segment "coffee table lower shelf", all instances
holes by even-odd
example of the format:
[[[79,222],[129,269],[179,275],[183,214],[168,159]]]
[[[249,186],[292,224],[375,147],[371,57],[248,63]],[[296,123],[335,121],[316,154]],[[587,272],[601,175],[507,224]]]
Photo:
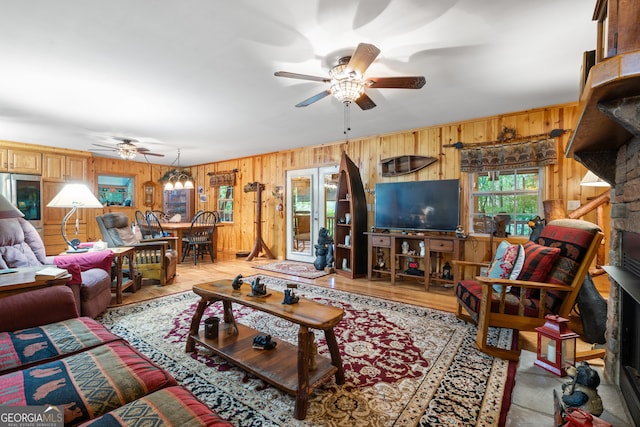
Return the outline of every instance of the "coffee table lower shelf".
[[[298,372],[298,347],[280,339],[271,337],[277,344],[273,350],[263,350],[252,348],[253,340],[256,335],[265,335],[259,331],[236,322],[238,334],[229,333],[232,325],[222,322],[220,325],[218,338],[210,339],[204,337],[204,329],[199,330],[198,335],[192,335],[191,338],[205,347],[237,366],[290,394],[297,395],[299,381]],[[325,382],[338,371],[337,367],[331,364],[331,360],[319,355],[314,355],[317,368],[309,373],[308,390],[313,390]]]

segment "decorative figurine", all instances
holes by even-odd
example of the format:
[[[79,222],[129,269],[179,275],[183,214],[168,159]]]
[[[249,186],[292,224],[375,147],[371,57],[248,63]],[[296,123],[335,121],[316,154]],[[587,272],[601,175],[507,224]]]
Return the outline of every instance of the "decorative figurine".
[[[284,292],[284,299],[282,303],[282,304],[286,304],[289,305],[297,303],[299,301],[299,297],[295,295],[292,289],[285,289]]]
[[[326,266],[330,266],[333,262],[333,238],[328,234],[328,230],[323,227],[319,231],[318,244],[314,245],[316,250],[316,260],[314,261],[314,265],[317,270],[323,270]]]
[[[242,274],[239,274],[233,279],[232,284],[232,288],[235,290],[240,290],[243,283],[242,278],[243,277]]]
[[[571,381],[562,385],[562,389],[563,393],[561,399],[565,408],[573,407],[584,410],[596,416],[602,415],[603,410],[603,406],[601,398],[597,392],[597,388],[600,384],[600,378],[598,372],[592,368],[588,363],[583,361],[578,366],[567,368],[568,375],[572,377]]]
[[[467,237],[464,232],[464,230],[461,225],[458,225],[456,228],[455,232],[456,234],[456,238],[460,238],[463,239]]]
[[[267,289],[265,284],[264,283],[260,283],[260,277],[256,277],[256,278],[252,283],[252,290],[251,294],[248,294],[248,296],[259,297],[263,297],[268,296],[267,293]]]
[[[253,338],[253,348],[257,349],[266,350],[270,350],[276,347],[277,343],[271,340],[271,336],[269,335],[263,336],[259,335]]]
[[[409,243],[407,241],[403,241],[401,245],[402,253],[404,254],[408,254],[409,250]]]
[[[420,250],[419,255],[422,257],[426,256],[425,255],[425,245],[424,241],[420,241],[419,244]]]

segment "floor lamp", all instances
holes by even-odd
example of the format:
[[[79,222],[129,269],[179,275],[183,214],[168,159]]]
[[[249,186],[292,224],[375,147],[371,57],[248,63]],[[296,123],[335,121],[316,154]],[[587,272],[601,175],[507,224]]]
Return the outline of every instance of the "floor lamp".
[[[62,189],[47,205],[47,207],[72,208],[64,217],[61,227],[62,237],[69,247],[69,252],[79,252],[78,247],[80,240],[76,238],[69,241],[66,235],[66,225],[69,218],[76,212],[76,218],[75,231],[77,236],[79,228],[79,220],[77,214],[77,208],[103,208],[102,204],[94,195],[85,184],[73,183],[65,185]]]

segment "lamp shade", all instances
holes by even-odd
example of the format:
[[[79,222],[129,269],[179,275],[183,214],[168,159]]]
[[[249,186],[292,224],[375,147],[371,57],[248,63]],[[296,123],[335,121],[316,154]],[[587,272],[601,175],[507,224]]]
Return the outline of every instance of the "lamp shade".
[[[0,194],[0,219],[13,218],[17,218],[25,216],[21,211],[16,208],[10,201]]]
[[[62,189],[47,205],[47,207],[71,208],[75,207],[80,208],[103,208],[102,204],[85,184],[71,183],[65,185]]]
[[[583,178],[580,183],[581,186],[598,187],[610,187],[610,185],[592,172],[588,170]]]

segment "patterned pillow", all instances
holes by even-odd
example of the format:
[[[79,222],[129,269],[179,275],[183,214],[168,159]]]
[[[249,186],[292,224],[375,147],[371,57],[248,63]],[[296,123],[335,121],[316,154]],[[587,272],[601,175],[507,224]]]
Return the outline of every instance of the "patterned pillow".
[[[496,250],[496,253],[492,262],[488,270],[488,277],[494,278],[511,279],[516,279],[519,275],[522,269],[524,263],[525,257],[524,251],[522,245],[512,244],[506,241],[502,241]],[[494,285],[494,289],[497,293],[501,291],[501,285]]]
[[[550,247],[539,245],[531,241],[524,243],[525,259],[523,267],[518,278],[520,280],[540,282],[544,282],[560,254],[560,248]]]

